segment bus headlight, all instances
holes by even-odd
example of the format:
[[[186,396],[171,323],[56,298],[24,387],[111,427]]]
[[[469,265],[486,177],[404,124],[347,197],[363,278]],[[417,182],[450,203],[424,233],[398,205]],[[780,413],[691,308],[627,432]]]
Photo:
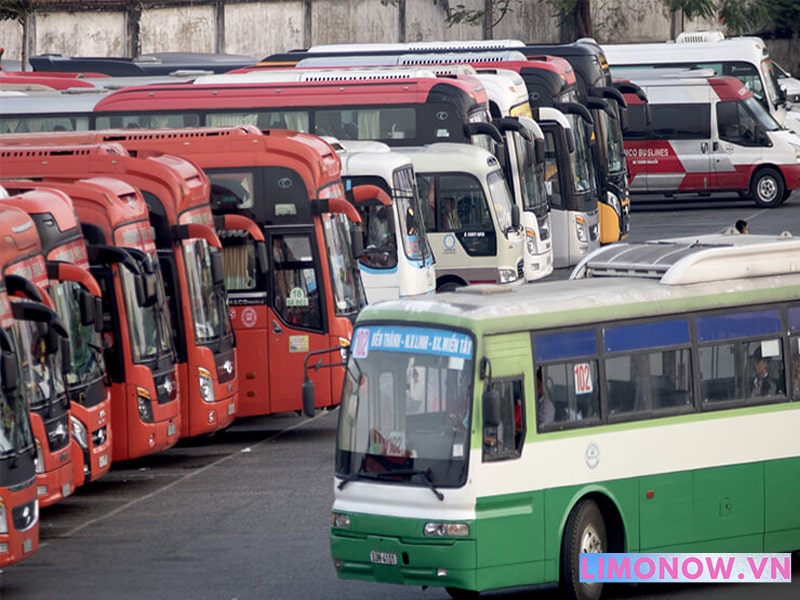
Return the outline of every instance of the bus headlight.
[[[2,504],[0,504],[0,535],[8,535],[8,523],[7,519],[5,506]]]
[[[795,161],[800,164],[800,146],[794,144],[790,144],[792,147],[794,151],[795,157]]]
[[[621,203],[619,198],[613,193],[609,191],[607,194],[607,203],[615,212],[618,216],[622,214]]]
[[[136,388],[137,398],[137,408],[140,420],[145,423],[152,423],[153,421],[152,403],[150,395],[145,388],[138,387]]]
[[[589,237],[585,220],[581,217],[576,217],[575,223],[576,231],[576,236],[579,242],[585,244],[589,242]]]
[[[332,527],[343,528],[350,528],[350,520],[349,515],[341,513],[336,512],[332,512],[332,517],[331,521]]]
[[[537,253],[537,244],[535,230],[528,228],[525,229],[526,237],[526,248],[529,255],[535,256]]]
[[[429,522],[424,525],[424,535],[428,537],[465,537],[469,536],[470,532],[469,524],[465,523],[449,523]]]
[[[45,472],[44,463],[44,458],[42,450],[41,444],[37,438],[35,441],[36,452],[35,461],[35,474],[42,474]]]
[[[201,399],[205,402],[211,403],[215,402],[215,396],[213,379],[210,371],[204,368],[198,367],[198,376]]]
[[[75,416],[70,415],[71,426],[72,430],[72,436],[83,450],[88,450],[88,437],[86,428]]]
[[[515,269],[511,269],[499,268],[498,273],[499,283],[509,283],[515,281],[517,278],[517,273]]]

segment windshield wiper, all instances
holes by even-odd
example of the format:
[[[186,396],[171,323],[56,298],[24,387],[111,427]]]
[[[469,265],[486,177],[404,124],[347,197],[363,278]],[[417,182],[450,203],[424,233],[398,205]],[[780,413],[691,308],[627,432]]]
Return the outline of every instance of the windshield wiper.
[[[338,485],[338,489],[342,490],[348,483],[357,479],[369,479],[378,480],[390,478],[396,476],[409,476],[422,475],[428,487],[440,501],[444,501],[444,495],[436,488],[430,473],[430,469],[426,470],[412,469],[400,469],[398,470],[388,470],[380,472],[373,472],[361,470],[351,474],[342,480]]]

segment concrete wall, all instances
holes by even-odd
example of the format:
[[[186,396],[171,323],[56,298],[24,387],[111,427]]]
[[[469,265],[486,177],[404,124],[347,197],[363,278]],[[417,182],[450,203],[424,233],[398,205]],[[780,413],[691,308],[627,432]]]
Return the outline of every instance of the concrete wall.
[[[169,51],[223,52],[260,58],[271,53],[318,44],[350,42],[379,42],[483,39],[482,27],[463,24],[447,27],[445,7],[463,5],[470,9],[482,9],[485,0],[400,0],[396,6],[382,4],[376,0],[194,0],[167,7],[149,8],[147,1],[128,12],[111,10],[107,1],[96,10],[80,9],[58,12],[38,11],[32,19],[28,49],[30,55],[53,52],[69,55],[120,56]],[[682,22],[680,16],[672,23],[662,0],[592,0],[592,13],[595,37],[599,42],[665,41],[677,30],[719,28],[715,20]],[[533,42],[558,42],[559,24],[550,5],[531,0],[520,0],[492,32],[495,39],[520,39]],[[773,57],[787,69],[800,74],[800,40],[769,40],[768,44]],[[21,58],[22,29],[16,22],[2,21],[0,25],[0,46],[5,47],[5,60],[17,60]],[[92,6],[92,0],[87,0],[79,6]]]

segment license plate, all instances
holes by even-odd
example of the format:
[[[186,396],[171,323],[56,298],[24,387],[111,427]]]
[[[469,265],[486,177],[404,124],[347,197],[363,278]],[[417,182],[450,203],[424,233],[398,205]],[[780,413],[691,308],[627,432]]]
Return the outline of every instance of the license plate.
[[[28,554],[26,553],[30,553],[33,549],[33,540],[29,538],[23,541],[23,553]]]
[[[175,435],[176,431],[176,424],[174,423],[170,423],[167,432],[168,436],[172,436]]]
[[[397,556],[395,553],[372,551],[370,553],[370,559],[372,563],[376,564],[393,565],[397,565]]]
[[[105,468],[108,464],[108,456],[107,454],[103,454],[99,456],[98,463],[100,468]]]
[[[235,405],[234,403],[230,403],[227,410],[228,415],[233,415],[235,412]]]

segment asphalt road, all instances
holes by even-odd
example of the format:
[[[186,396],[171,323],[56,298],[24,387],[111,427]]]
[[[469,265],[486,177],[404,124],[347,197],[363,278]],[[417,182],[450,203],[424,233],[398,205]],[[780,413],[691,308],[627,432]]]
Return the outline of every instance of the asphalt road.
[[[446,599],[445,591],[337,580],[331,563],[328,545],[329,516],[333,495],[333,453],[335,440],[336,410],[308,419],[291,414],[241,420],[214,437],[185,442],[159,455],[143,460],[114,465],[108,475],[41,513],[41,547],[36,554],[0,574],[0,600],[287,600]],[[645,198],[634,199],[631,240],[717,232],[741,217],[749,222],[751,233],[776,234],[786,229],[800,236],[800,193],[796,193],[778,209],[764,210],[738,199],[661,201]],[[800,597],[800,555],[795,554],[792,584],[645,585],[607,589],[606,598],[680,599],[794,599]],[[551,600],[558,597],[551,588],[490,594],[490,598]]]

